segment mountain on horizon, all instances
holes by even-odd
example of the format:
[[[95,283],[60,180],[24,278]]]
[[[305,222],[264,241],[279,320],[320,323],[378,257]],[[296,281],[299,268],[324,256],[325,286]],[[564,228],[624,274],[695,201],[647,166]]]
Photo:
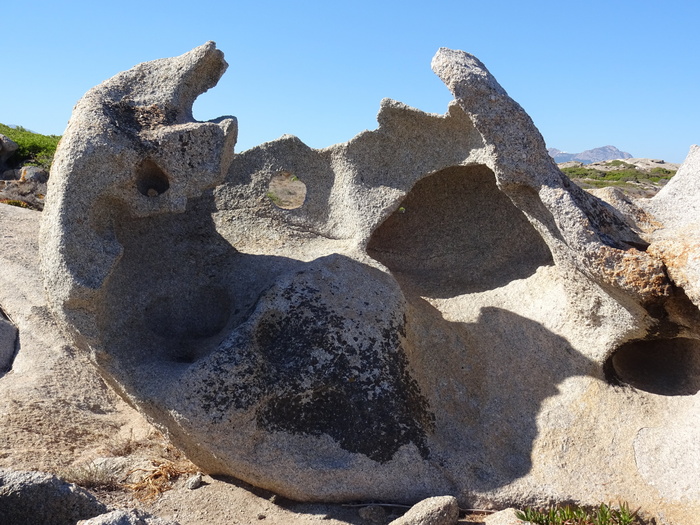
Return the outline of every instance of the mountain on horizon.
[[[548,153],[557,163],[561,163],[571,161],[577,161],[584,164],[588,164],[610,160],[633,158],[630,153],[624,152],[613,146],[609,145],[584,151],[580,153],[569,153],[553,148],[548,148]]]

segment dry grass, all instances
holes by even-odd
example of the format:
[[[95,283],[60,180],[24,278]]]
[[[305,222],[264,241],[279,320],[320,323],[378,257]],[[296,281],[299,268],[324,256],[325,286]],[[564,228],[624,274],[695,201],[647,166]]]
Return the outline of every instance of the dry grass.
[[[152,467],[133,469],[127,473],[126,478],[130,477],[136,474],[142,474],[137,482],[129,483],[125,483],[124,486],[133,491],[137,499],[145,502],[155,500],[164,492],[171,489],[174,482],[181,476],[185,474],[194,474],[198,471],[193,464],[186,460],[175,462],[167,460],[151,460]]]
[[[112,466],[106,463],[101,463],[91,462],[84,464],[65,468],[57,472],[58,477],[75,484],[88,489],[115,490],[121,487],[119,480],[119,472]]]

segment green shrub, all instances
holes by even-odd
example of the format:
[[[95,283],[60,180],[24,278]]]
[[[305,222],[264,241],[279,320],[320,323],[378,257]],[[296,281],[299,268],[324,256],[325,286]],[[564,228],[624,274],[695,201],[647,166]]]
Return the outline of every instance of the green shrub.
[[[675,170],[670,170],[666,168],[658,167],[651,169],[651,173],[657,176],[665,178],[670,178],[677,173]]]
[[[605,172],[591,168],[577,167],[571,167],[569,168],[563,168],[561,171],[565,173],[568,177],[573,178],[584,178],[599,179],[600,177],[605,175]]]
[[[637,178],[640,173],[634,169],[626,169],[610,171],[604,171],[591,168],[575,167],[570,168],[565,168],[561,170],[570,178],[587,179],[606,181],[624,181],[637,180]]]
[[[56,148],[61,137],[54,135],[43,135],[32,132],[20,126],[14,128],[0,123],[0,134],[5,135],[13,141],[18,144],[18,150],[8,159],[8,163],[16,167],[24,165],[32,165],[41,167],[46,169],[50,168]]]
[[[588,511],[582,508],[569,506],[557,507],[541,510],[529,508],[516,512],[516,517],[523,521],[538,525],[637,525],[641,524],[636,512],[631,512],[628,505],[623,503],[617,509],[602,503],[598,508]]]
[[[30,209],[32,208],[29,204],[23,201],[14,199],[0,199],[0,204],[4,204],[23,208]]]
[[[606,165],[616,167],[622,167],[626,168],[635,169],[635,166],[629,163],[625,162],[621,160],[613,160],[605,163]]]

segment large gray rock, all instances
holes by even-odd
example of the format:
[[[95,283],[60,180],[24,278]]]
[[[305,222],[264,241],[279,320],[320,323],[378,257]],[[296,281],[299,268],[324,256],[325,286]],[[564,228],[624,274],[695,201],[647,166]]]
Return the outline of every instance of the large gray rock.
[[[381,102],[377,130],[364,132],[348,142],[316,151],[290,135],[233,156],[233,121],[193,123],[190,106],[197,94],[214,85],[225,65],[211,42],[180,57],[142,64],[89,91],[76,107],[53,163],[41,242],[46,289],[56,318],[114,386],[208,473],[229,474],[297,500],[415,500],[450,493],[466,506],[524,505],[559,500],[591,505],[618,499],[664,513],[681,524],[700,510],[700,474],[680,467],[695,460],[698,432],[691,423],[698,415],[700,332],[697,309],[666,274],[663,260],[647,252],[646,232],[611,206],[575,186],[557,169],[532,121],[473,55],[441,48],[432,67],[456,96],[445,115],[427,114],[389,99]],[[270,182],[281,179],[305,184],[295,203],[281,202]],[[688,482],[681,486],[653,472],[654,463],[681,469]]]
[[[18,148],[18,144],[13,141],[8,137],[4,135],[0,134],[0,173],[4,172],[6,168],[6,163],[9,158],[16,152]]]
[[[78,520],[95,516],[106,512],[106,507],[87,491],[51,475],[38,472],[29,472],[0,469],[0,523],[16,525],[36,525],[40,524],[63,525],[74,525]]]

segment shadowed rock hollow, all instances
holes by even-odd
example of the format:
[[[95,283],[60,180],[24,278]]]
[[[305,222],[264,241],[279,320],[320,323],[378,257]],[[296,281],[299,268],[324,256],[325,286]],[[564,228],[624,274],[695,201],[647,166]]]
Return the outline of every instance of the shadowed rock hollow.
[[[556,167],[532,121],[473,55],[441,48],[433,60],[433,69],[456,97],[444,115],[428,114],[389,99],[381,101],[377,130],[364,132],[347,142],[316,151],[290,135],[235,155],[236,123],[233,118],[194,122],[190,108],[196,96],[214,86],[226,67],[222,53],[211,42],[179,57],[141,64],[90,90],[76,107],[55,159],[42,227],[42,256],[47,294],[55,316],[110,383],[206,472],[231,475],[298,500],[412,500],[451,493],[465,506],[572,500],[588,505],[619,499],[676,517],[700,506],[698,473],[681,489],[654,469],[657,463],[698,461],[697,428],[683,423],[698,412],[698,360],[700,328],[692,265],[676,261],[672,271],[660,252],[681,249],[669,232],[645,230],[616,209],[573,185]],[[648,430],[669,427],[670,437]]]

